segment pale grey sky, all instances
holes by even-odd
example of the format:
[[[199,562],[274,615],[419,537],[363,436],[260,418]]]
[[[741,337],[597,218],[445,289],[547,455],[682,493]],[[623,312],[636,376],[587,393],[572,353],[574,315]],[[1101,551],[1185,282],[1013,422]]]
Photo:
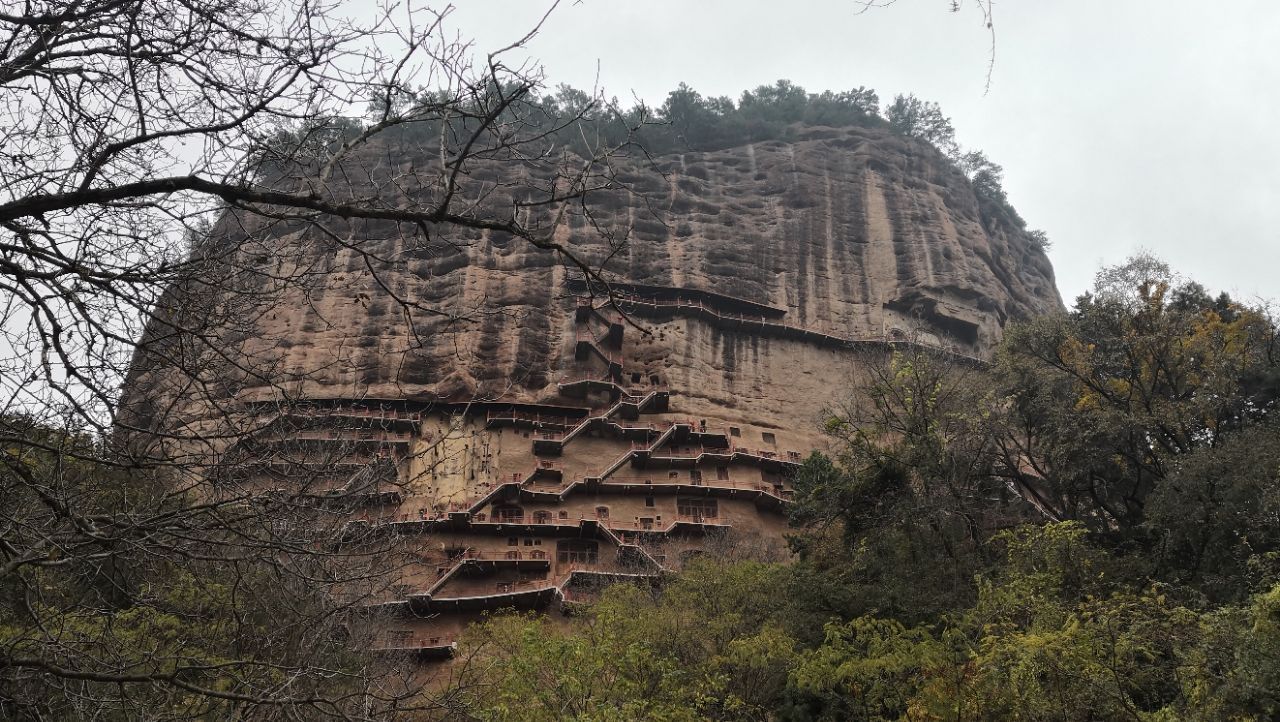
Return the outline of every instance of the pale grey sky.
[[[907,91],[939,103],[953,121],[962,145],[983,150],[1006,170],[1005,189],[1030,226],[1048,231],[1060,289],[1067,303],[1091,285],[1095,270],[1145,248],[1212,289],[1252,298],[1280,299],[1280,2],[1273,0],[1136,0],[1014,1],[996,4],[996,59],[990,92],[984,95],[989,38],[971,1],[957,14],[949,13],[950,0],[906,0],[859,15],[856,0],[774,2],[734,0],[648,0],[628,3],[588,0],[559,7],[528,49],[544,65],[549,81],[590,88],[597,76],[609,96],[638,96],[655,105],[682,80],[705,95],[738,95],[743,89],[787,78],[811,90],[875,87],[884,102]],[[452,28],[477,40],[477,50],[497,49],[522,35],[551,4],[534,0],[458,0]]]

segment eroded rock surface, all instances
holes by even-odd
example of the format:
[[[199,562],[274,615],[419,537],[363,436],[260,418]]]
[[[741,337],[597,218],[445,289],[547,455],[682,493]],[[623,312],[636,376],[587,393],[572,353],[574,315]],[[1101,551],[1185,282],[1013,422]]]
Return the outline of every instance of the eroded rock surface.
[[[891,338],[921,323],[934,341],[980,357],[989,354],[1007,321],[1061,308],[1050,263],[1023,233],[1004,223],[984,221],[967,179],[929,146],[875,129],[811,128],[791,142],[768,141],[729,150],[658,158],[653,168],[634,166],[620,175],[631,189],[599,192],[591,198],[597,225],[629,240],[605,267],[615,278],[632,284],[707,291],[784,309],[786,324],[852,339]],[[517,239],[490,232],[444,233],[427,241],[412,228],[370,223],[344,228],[357,242],[358,251],[304,229],[272,229],[278,247],[263,246],[261,261],[283,276],[306,274],[306,282],[281,292],[255,319],[238,318],[243,352],[256,366],[305,377],[306,396],[546,401],[557,395],[556,379],[566,370],[574,340],[572,274],[558,259]],[[704,390],[708,403],[734,405],[770,360],[770,340],[703,329],[669,336],[666,358],[627,359],[628,370],[686,376],[694,368],[722,371],[737,382],[717,380]],[[556,236],[582,256],[600,260],[606,252],[606,239],[580,216],[569,216]],[[274,394],[261,380],[246,378],[234,392],[244,400]]]
[[[584,300],[580,275],[560,259],[519,239],[498,233],[434,230],[432,237],[393,223],[326,223],[325,229],[228,217],[217,231],[234,251],[210,258],[210,278],[226,278],[237,292],[192,294],[179,313],[209,325],[216,354],[176,337],[150,344],[129,384],[130,416],[139,425],[209,435],[193,448],[245,462],[226,477],[257,488],[361,492],[370,502],[361,519],[405,534],[414,560],[397,586],[367,590],[367,599],[404,619],[386,621],[406,647],[446,654],[452,637],[477,610],[572,601],[588,581],[658,573],[734,533],[730,550],[775,555],[781,546],[792,471],[825,441],[819,431],[824,408],[852,392],[864,354],[908,338],[975,359],[989,355],[1009,321],[1062,308],[1049,262],[1022,230],[983,212],[966,178],[931,147],[875,129],[811,128],[787,142],[764,142],[724,151],[664,157],[620,171],[625,188],[591,194],[592,220],[568,213],[554,237],[583,258],[605,265],[628,319],[602,297]],[[426,161],[384,147],[365,149],[362,167],[373,185]],[[510,198],[499,168],[473,169],[467,188]],[[245,439],[218,432],[233,417],[251,431]],[[280,407],[279,399],[312,401],[300,408]]]

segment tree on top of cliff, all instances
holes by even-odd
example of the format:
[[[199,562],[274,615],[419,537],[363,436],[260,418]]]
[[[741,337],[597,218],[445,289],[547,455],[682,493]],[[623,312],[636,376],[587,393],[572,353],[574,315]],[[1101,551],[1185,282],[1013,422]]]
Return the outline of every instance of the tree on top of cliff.
[[[891,128],[899,134],[921,139],[933,145],[949,157],[958,157],[959,147],[955,138],[955,131],[950,119],[943,114],[938,104],[922,100],[913,95],[897,95],[892,103],[885,109],[885,116]]]
[[[682,83],[650,117],[651,122],[638,127],[635,139],[653,154],[681,151],[708,151],[766,140],[785,139],[794,124],[810,125],[878,127],[884,123],[879,114],[879,100],[874,90],[862,87],[840,92],[811,93],[788,80],[780,79],[772,85],[764,85],[743,92],[737,102],[726,96],[707,98]]]

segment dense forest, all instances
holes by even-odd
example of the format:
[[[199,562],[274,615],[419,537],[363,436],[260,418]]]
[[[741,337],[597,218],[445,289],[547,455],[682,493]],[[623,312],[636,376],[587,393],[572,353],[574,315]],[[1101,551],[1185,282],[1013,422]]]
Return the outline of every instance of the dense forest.
[[[1012,327],[990,368],[963,366],[918,349],[878,362],[868,388],[846,390],[855,401],[833,408],[826,425],[838,453],[810,457],[797,478],[798,499],[792,511],[794,564],[770,564],[713,554],[660,587],[613,586],[570,627],[529,616],[497,616],[474,630],[464,650],[467,662],[449,696],[461,719],[846,720],[1269,720],[1280,714],[1280,336],[1268,314],[1178,278],[1159,262],[1145,257],[1099,273],[1095,291],[1079,298],[1069,313]]]

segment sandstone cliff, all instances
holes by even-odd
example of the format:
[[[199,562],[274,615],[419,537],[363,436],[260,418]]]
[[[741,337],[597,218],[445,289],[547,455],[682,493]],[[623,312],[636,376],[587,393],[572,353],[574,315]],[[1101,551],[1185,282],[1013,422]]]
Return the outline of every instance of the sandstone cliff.
[[[203,287],[177,290],[160,312],[185,327],[205,329],[203,344],[156,323],[129,384],[127,417],[139,424],[183,432],[162,453],[190,453],[222,488],[353,496],[367,505],[353,523],[405,535],[418,555],[395,587],[366,592],[401,635],[420,635],[420,649],[447,655],[454,636],[478,610],[565,603],[606,577],[662,574],[713,542],[760,557],[780,554],[792,474],[811,450],[825,448],[819,422],[825,406],[854,390],[865,348],[882,354],[888,341],[907,338],[972,358],[989,354],[1009,320],[1062,308],[1047,258],[1023,232],[981,207],[967,179],[931,147],[873,128],[809,128],[788,139],[705,153],[666,156],[619,168],[619,185],[589,194],[590,215],[568,212],[554,229],[556,241],[603,268],[615,288],[614,300],[582,297],[591,290],[570,264],[507,234],[325,220],[313,225],[228,214],[210,241],[230,250],[207,254]],[[353,195],[431,193],[412,184],[423,157],[385,145],[365,149],[341,175]],[[501,205],[538,177],[521,166],[469,167],[464,191]]]
[[[1061,308],[1050,263],[1023,232],[983,213],[966,178],[930,146],[877,128],[801,128],[789,142],[769,141],[716,152],[671,155],[623,167],[618,176],[626,189],[596,191],[588,198],[594,217],[567,213],[555,237],[584,257],[603,263],[608,275],[634,289],[697,301],[697,292],[716,293],[725,313],[774,314],[778,323],[839,339],[886,339],[923,329],[923,338],[971,356],[987,356],[1008,321]],[[223,309],[228,357],[209,362],[203,382],[215,384],[213,395],[247,401],[271,399],[281,393],[280,382],[304,397],[556,403],[565,400],[557,383],[574,369],[576,274],[548,253],[502,233],[442,231],[427,239],[417,228],[388,223],[343,224],[333,237],[312,228],[230,216],[217,231],[233,242],[255,239],[211,263],[252,269],[258,291],[267,277],[289,278],[255,300],[251,313],[216,300],[195,305]],[[707,409],[749,405],[754,397],[770,408],[770,426],[808,425],[843,363],[811,343],[768,333],[735,333],[685,314],[673,316],[646,339],[636,333],[623,361],[627,377],[681,385]],[[385,183],[426,160],[382,146],[365,150],[343,177],[355,187]],[[159,369],[146,375],[146,407],[161,408],[161,396],[181,397],[193,387]],[[473,169],[468,182],[500,199],[518,192],[501,177],[522,169],[492,166]],[[178,402],[185,418],[204,416],[208,405]]]
[[[879,130],[810,128],[790,142],[771,141],[717,152],[662,157],[650,166],[631,166],[619,175],[630,189],[594,193],[595,225],[571,214],[556,235],[585,256],[601,260],[607,245],[597,226],[627,240],[605,268],[619,280],[636,284],[710,291],[784,309],[787,323],[849,338],[886,337],[920,319],[928,330],[978,356],[988,353],[1009,320],[1061,308],[1049,261],[1022,233],[1005,224],[983,221],[977,201],[964,176],[929,146]],[[287,227],[273,230],[281,244],[259,258],[284,275],[305,271],[310,281],[281,293],[272,309],[241,330],[249,356],[287,373],[306,373],[308,395],[410,397],[460,400],[495,394],[536,401],[556,392],[552,382],[571,339],[569,273],[555,258],[516,239],[494,233],[448,234],[425,240],[416,230],[389,223],[348,229],[362,239],[359,252]],[[251,379],[239,393],[255,393]],[[730,359],[738,348],[715,352]]]

